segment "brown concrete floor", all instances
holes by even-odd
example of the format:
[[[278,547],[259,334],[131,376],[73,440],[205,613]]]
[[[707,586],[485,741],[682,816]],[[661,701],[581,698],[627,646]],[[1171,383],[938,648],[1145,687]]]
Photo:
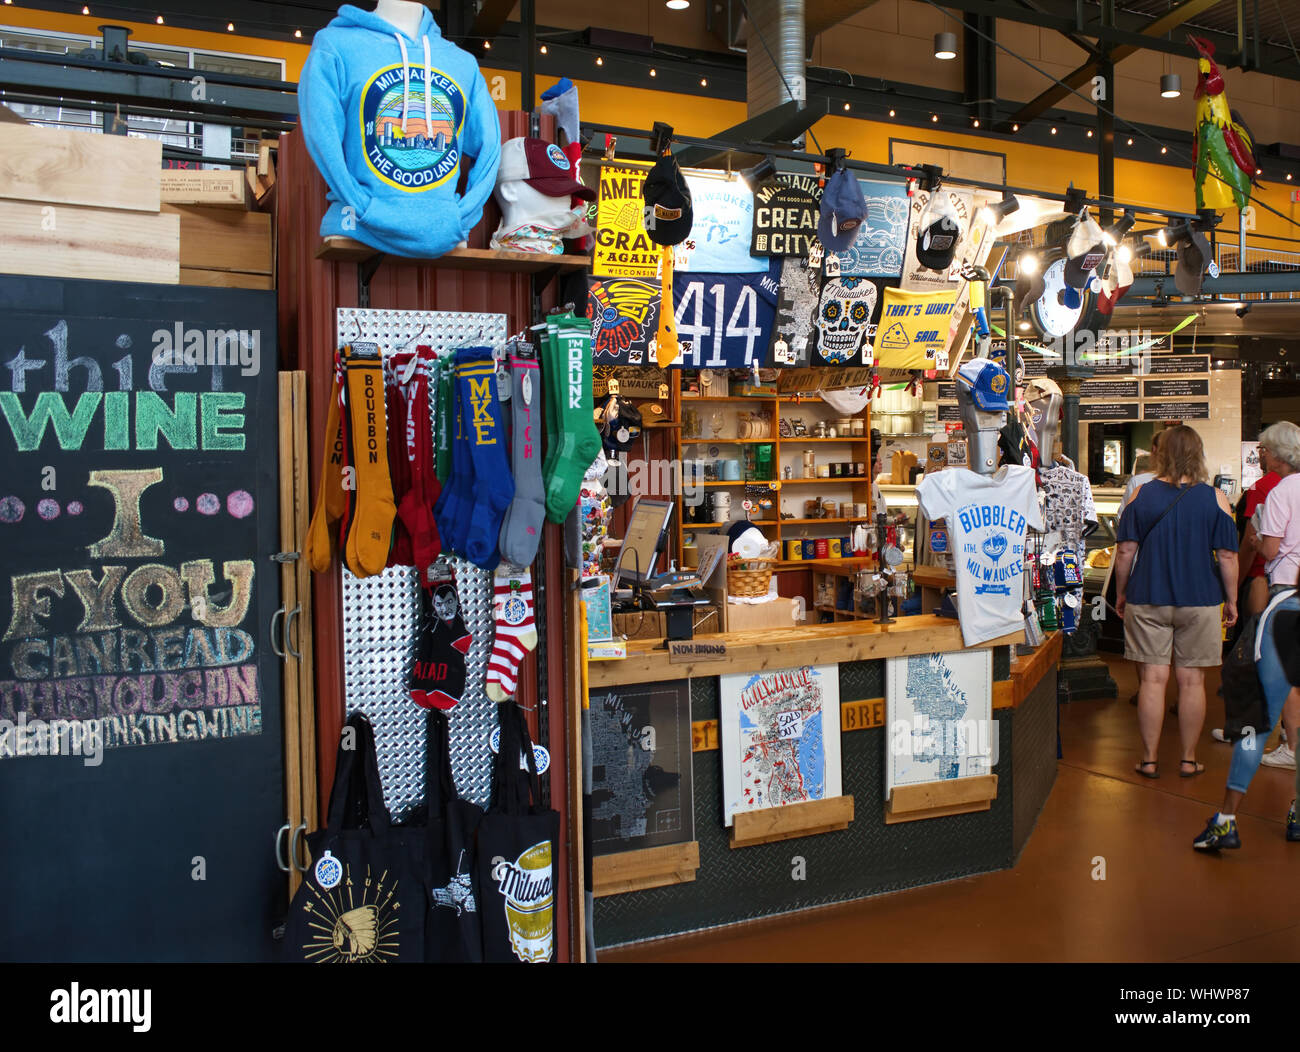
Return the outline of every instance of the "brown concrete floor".
[[[1214,857],[1195,852],[1189,844],[1221,801],[1231,749],[1208,736],[1223,714],[1216,671],[1208,678],[1208,712],[1198,756],[1208,769],[1195,779],[1179,778],[1176,716],[1166,716],[1158,780],[1141,778],[1132,770],[1140,755],[1135,708],[1126,702],[1137,686],[1132,666],[1120,659],[1109,660],[1120,698],[1071,703],[1061,709],[1062,758],[1055,787],[1015,868],[822,909],[600,952],[600,962],[936,961],[1241,962],[1300,961],[1300,845],[1285,842],[1285,815],[1294,790],[1294,772],[1261,767],[1238,818],[1243,848]],[[1105,880],[1092,879],[1096,857],[1105,859]]]

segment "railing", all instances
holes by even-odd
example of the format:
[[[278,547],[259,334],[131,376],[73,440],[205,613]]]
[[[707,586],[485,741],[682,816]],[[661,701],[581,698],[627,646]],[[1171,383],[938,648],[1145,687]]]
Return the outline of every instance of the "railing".
[[[1270,248],[1246,246],[1243,256],[1238,246],[1233,244],[1219,244],[1217,261],[1221,271],[1227,272],[1266,273],[1300,272],[1300,252],[1278,251]],[[1239,298],[1243,300],[1291,300],[1300,299],[1300,293],[1296,292],[1244,293]]]

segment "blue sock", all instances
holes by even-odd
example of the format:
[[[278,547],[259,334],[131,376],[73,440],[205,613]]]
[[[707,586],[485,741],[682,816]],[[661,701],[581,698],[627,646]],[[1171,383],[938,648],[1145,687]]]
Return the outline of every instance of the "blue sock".
[[[470,504],[466,509],[469,522],[466,553],[470,560],[484,569],[492,570],[501,562],[498,546],[502,520],[514,497],[514,482],[507,457],[508,440],[497,396],[496,367],[489,348],[467,348],[457,354],[456,380],[462,409],[462,427],[472,462],[473,480]]]
[[[451,409],[453,419],[449,421],[452,457],[450,474],[444,483],[434,511],[438,531],[446,548],[458,555],[466,557],[470,506],[472,502],[473,466],[462,417],[458,383],[454,385]]]

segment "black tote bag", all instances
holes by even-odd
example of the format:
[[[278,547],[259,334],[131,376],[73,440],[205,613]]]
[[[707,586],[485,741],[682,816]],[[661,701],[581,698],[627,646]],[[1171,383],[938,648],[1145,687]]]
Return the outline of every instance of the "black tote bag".
[[[282,954],[285,961],[313,963],[365,963],[420,962],[424,959],[428,907],[424,888],[428,867],[426,830],[394,828],[385,805],[378,770],[373,729],[364,714],[350,715],[341,737],[326,827],[306,837],[313,862],[294,897],[286,925]]]
[[[513,700],[498,704],[501,743],[495,760],[492,803],[478,827],[478,864],[484,961],[491,963],[537,963],[554,961],[556,940],[556,904],[559,846],[559,813],[540,807],[540,789],[532,744],[522,712]],[[520,769],[521,754],[527,769]]]
[[[479,963],[482,959],[481,917],[474,844],[483,809],[458,797],[451,769],[447,714],[434,708],[427,713],[426,794],[429,872],[429,913],[426,934],[426,961],[436,963]]]

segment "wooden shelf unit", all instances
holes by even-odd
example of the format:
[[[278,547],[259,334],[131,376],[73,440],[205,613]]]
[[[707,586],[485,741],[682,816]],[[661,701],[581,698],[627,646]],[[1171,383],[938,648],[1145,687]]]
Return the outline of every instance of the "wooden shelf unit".
[[[871,504],[870,433],[871,429],[870,402],[854,417],[862,419],[864,435],[829,438],[780,436],[781,417],[803,417],[812,427],[820,419],[832,424],[847,415],[836,411],[818,395],[795,397],[787,395],[686,397],[678,395],[682,413],[694,404],[727,407],[717,410],[729,415],[745,406],[771,414],[772,434],[767,438],[710,437],[684,437],[680,431],[676,432],[678,461],[701,456],[701,447],[716,446],[742,447],[759,444],[773,445],[773,469],[778,478],[767,480],[704,481],[703,485],[709,490],[776,484],[775,498],[778,516],[784,510],[795,511],[795,518],[755,520],[753,524],[763,529],[766,536],[781,543],[777,572],[803,569],[803,560],[786,560],[785,542],[796,537],[844,536],[853,524],[866,521],[865,517],[806,518],[801,515],[803,501],[814,496],[807,487],[817,485],[833,488],[836,494],[851,491],[846,503]],[[837,446],[845,449],[845,457],[867,464],[864,475],[781,479],[783,452],[788,457],[793,450],[792,467],[801,472],[800,453],[805,447],[818,450],[818,461],[832,460]],[[717,528],[727,523],[685,523],[682,496],[677,496],[676,535],[679,556],[685,534]],[[781,508],[786,486],[799,487],[798,507]],[[744,514],[733,496],[733,514],[737,519]],[[829,533],[815,529],[822,526],[841,527]],[[734,421],[728,421],[728,428],[734,431]]]

